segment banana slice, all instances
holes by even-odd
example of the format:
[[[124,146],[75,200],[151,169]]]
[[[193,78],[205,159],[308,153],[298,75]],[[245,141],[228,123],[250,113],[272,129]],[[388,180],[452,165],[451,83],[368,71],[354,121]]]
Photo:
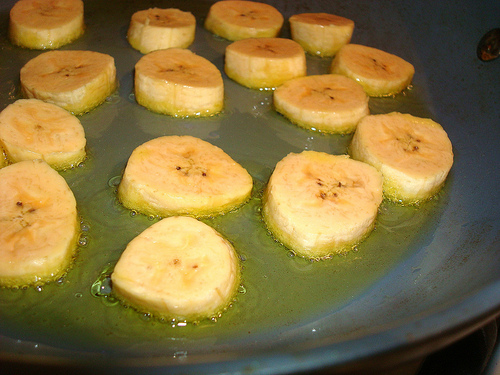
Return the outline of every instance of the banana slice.
[[[368,97],[361,86],[355,81],[345,76],[332,74],[316,75],[297,78],[287,81],[276,89],[273,94],[273,100],[276,111],[282,114],[299,126],[309,129],[330,133],[349,133],[354,131],[358,122],[365,116],[369,114]]]
[[[81,114],[89,111],[103,102],[117,88],[116,71],[113,57],[106,54],[89,51],[81,51],[65,50],[63,51],[51,51],[40,54],[26,63],[20,72],[21,89],[25,98],[35,98],[55,104],[75,114]]]
[[[351,250],[353,246],[362,241],[373,229],[379,206],[382,200],[382,175],[370,165],[351,159],[347,155],[337,156],[315,151],[304,151],[299,154],[291,153],[278,162],[265,190],[263,198],[263,217],[268,227],[277,239],[294,252],[304,257],[320,259],[338,253],[342,253]]]
[[[298,43],[290,39],[278,38],[250,38],[234,42],[226,47],[225,56],[225,73],[232,79],[242,85],[254,89],[273,89],[288,80],[306,75],[306,59],[304,50]]]
[[[408,204],[414,204],[432,197],[439,191],[444,183],[453,163],[453,157],[452,144],[443,128],[433,120],[395,112],[387,114],[367,116],[360,121],[349,148],[349,152],[354,159],[361,160],[377,168],[384,175],[384,193],[388,199]]]
[[[14,163],[25,160],[43,159],[52,167],[57,170],[72,168],[85,159],[86,155],[85,147],[86,143],[84,130],[79,119],[60,107],[37,99],[20,99],[6,107],[0,114],[0,145],[5,151],[9,160]]]
[[[142,57],[135,66],[135,95],[138,103],[152,111],[173,116],[184,117],[192,116],[196,117],[213,115],[219,113],[224,107],[224,86],[221,74],[215,65],[206,59],[186,49],[170,48],[172,49],[154,51]]]
[[[7,287],[20,287],[33,284],[39,284],[55,280],[62,276],[69,268],[75,252],[79,233],[79,225],[75,197],[62,176],[41,159],[16,163],[0,169],[0,260],[0,285]]]
[[[128,40],[131,46],[144,54],[160,49],[175,48],[187,48],[193,43],[195,36],[196,20],[192,13],[173,8],[164,9],[154,8],[138,11],[132,15],[127,35]]]
[[[303,47],[305,51],[313,55],[324,57],[334,56],[339,50],[343,46],[351,41],[352,36],[355,24],[352,20],[336,15],[325,13],[304,13],[293,15],[289,19],[291,37]]]
[[[277,9],[270,5],[251,1],[227,0],[214,3],[210,8],[204,23],[204,27],[209,31],[228,40],[235,41],[248,38],[273,37],[278,36],[284,23],[284,19],[282,15]]]
[[[393,95],[402,91],[409,86],[413,78],[415,71],[413,65],[401,58],[397,56],[375,48],[356,44],[347,44],[341,48],[333,60],[329,72],[345,75],[358,81],[364,88],[368,95],[376,97]]]
[[[118,196],[124,206],[142,213],[163,216],[183,215],[200,216],[216,215],[232,210],[246,202],[250,196],[253,185],[252,178],[245,169],[238,164],[221,149],[203,140],[190,136],[164,136],[149,141],[136,148],[128,160],[118,191]]]
[[[232,245],[211,227],[191,217],[174,216],[162,220],[152,225],[129,243],[115,267],[111,277],[116,295],[130,305],[141,311],[149,313],[159,317],[183,320],[195,320],[217,315],[229,305],[239,283],[240,277],[239,263]]]
[[[12,8],[10,12],[9,35],[11,42],[16,45],[33,49],[56,49],[62,46],[70,43],[82,36],[85,28],[84,21],[84,3],[80,0],[19,0]]]

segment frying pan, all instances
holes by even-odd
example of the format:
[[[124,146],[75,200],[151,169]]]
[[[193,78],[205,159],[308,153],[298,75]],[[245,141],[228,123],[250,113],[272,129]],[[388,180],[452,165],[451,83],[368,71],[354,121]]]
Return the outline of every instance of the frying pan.
[[[260,217],[260,194],[276,163],[288,153],[308,149],[344,155],[351,137],[322,134],[297,128],[272,109],[272,92],[246,89],[225,77],[225,113],[207,119],[177,118],[155,114],[138,105],[133,98],[133,69],[141,54],[128,45],[125,34],[133,12],[151,7],[173,7],[193,12],[198,21],[195,43],[189,49],[213,62],[223,72],[223,55],[228,42],[205,31],[201,25],[212,2],[87,0],[85,4],[86,32],[82,38],[61,49],[95,50],[115,57],[120,88],[105,103],[80,118],[87,135],[88,160],[73,170],[62,172],[75,195],[82,222],[82,236],[74,266],[62,280],[37,288],[0,290],[0,359],[6,362],[67,366],[77,369],[92,366],[127,373],[291,373],[328,369],[332,372],[377,369],[417,359],[452,342],[496,318],[500,310],[500,228],[498,174],[500,119],[500,61],[481,62],[476,55],[476,44],[487,31],[499,26],[500,3],[493,1],[349,1],[268,1],[287,17],[300,12],[329,12],[355,20],[356,26],[352,41],[392,52],[415,64],[416,72],[412,88],[394,98],[370,99],[371,113],[398,111],[431,118],[443,125],[454,146],[455,162],[442,193],[435,199],[414,208],[383,202],[374,233],[353,251],[318,263],[294,256],[267,233]],[[221,315],[196,324],[159,320],[119,304],[110,293],[109,274],[127,243],[158,219],[133,214],[118,203],[115,191],[127,159],[134,148],[151,138],[172,134],[197,136],[222,148],[250,172],[256,185],[250,202],[235,212],[204,220],[231,241],[242,259],[242,283],[234,304]],[[27,61],[42,52],[13,47],[7,39],[8,12],[14,1],[3,1],[0,7],[0,109],[20,98],[19,70]],[[308,74],[327,73],[331,59],[307,56]],[[281,36],[289,37],[289,27],[285,25]]]

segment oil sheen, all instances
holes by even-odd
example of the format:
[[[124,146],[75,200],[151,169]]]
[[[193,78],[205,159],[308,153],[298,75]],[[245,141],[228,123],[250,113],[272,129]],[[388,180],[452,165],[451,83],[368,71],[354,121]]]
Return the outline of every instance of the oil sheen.
[[[80,117],[87,136],[88,158],[77,168],[62,173],[75,195],[82,222],[82,235],[74,265],[62,279],[46,285],[17,289],[0,289],[0,322],[2,335],[16,344],[36,343],[35,353],[44,347],[137,357],[150,356],[189,357],[190,353],[204,353],[263,340],[269,333],[289,330],[340,310],[352,301],[361,298],[402,261],[422,250],[431,239],[447,201],[449,180],[437,198],[416,206],[407,207],[383,201],[375,229],[367,239],[349,253],[320,261],[313,261],[295,256],[268,233],[261,216],[261,194],[276,163],[289,153],[307,149],[338,154],[346,154],[351,136],[327,135],[299,128],[273,110],[272,92],[247,89],[225,78],[225,107],[221,114],[207,118],[176,118],[153,113],[136,104],[133,95],[133,67],[140,55],[117,44],[112,35],[121,35],[122,16],[133,8],[109,13],[105,30],[101,30],[100,49],[115,56],[121,87],[107,102]],[[234,212],[202,220],[217,230],[232,243],[241,260],[241,285],[227,310],[209,319],[197,322],[161,320],[123,305],[113,297],[109,276],[127,243],[159,219],[131,212],[121,205],[116,196],[116,188],[129,156],[136,147],[154,137],[187,134],[195,136],[217,145],[249,171],[255,182],[251,200]],[[426,94],[420,86],[416,86],[392,98],[369,99],[371,113],[385,113],[396,110],[424,117],[433,117]],[[10,92],[23,61],[27,61],[35,52],[15,48],[2,41],[2,50],[16,57],[0,66],[8,79],[1,83],[0,92]],[[222,72],[222,54],[228,41],[213,37],[201,28],[193,49],[212,60]],[[328,60],[310,56],[307,61],[309,74],[327,73]],[[90,1],[85,4],[93,14],[100,14],[102,2]],[[72,44],[73,49],[89,49],[85,37]],[[98,17],[88,19],[88,30],[97,27]],[[11,94],[2,101],[14,100]]]

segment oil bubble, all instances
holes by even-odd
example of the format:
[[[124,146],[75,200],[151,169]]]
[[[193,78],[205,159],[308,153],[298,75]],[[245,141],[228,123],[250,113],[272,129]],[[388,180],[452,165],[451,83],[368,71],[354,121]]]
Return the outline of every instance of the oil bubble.
[[[149,313],[145,313],[141,314],[141,320],[146,321],[150,321],[151,319],[151,314]]]
[[[78,241],[79,246],[83,247],[87,246],[88,242],[88,238],[85,236],[80,236],[79,240]]]
[[[121,180],[121,176],[114,176],[108,180],[108,186],[112,187],[116,187],[120,184]]]
[[[109,306],[113,306],[118,304],[119,300],[113,296],[112,289],[111,277],[112,265],[108,265],[102,272],[98,279],[92,284],[90,292],[95,297],[100,298],[104,305]]]
[[[110,95],[112,96],[108,96],[105,100],[106,103],[115,104],[119,102],[121,100],[119,95]]]
[[[181,359],[185,359],[186,358],[188,354],[187,351],[178,351],[173,354],[173,358]]]
[[[103,296],[102,301],[104,305],[109,306],[114,306],[118,304],[119,304],[119,300],[111,295],[105,295],[107,296]]]
[[[96,297],[101,297],[110,295],[112,290],[111,285],[111,277],[108,275],[102,275],[92,284],[91,289],[91,294]]]
[[[83,221],[80,222],[80,227],[81,231],[86,232],[88,232],[90,229],[90,225],[86,223]]]
[[[208,136],[209,138],[214,139],[218,139],[220,138],[220,134],[218,132],[214,131],[213,131],[209,133]]]

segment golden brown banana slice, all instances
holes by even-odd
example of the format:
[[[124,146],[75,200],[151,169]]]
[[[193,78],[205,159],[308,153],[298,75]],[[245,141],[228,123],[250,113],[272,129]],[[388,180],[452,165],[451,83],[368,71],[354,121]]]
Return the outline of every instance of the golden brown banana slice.
[[[69,269],[75,252],[80,228],[74,195],[62,176],[41,159],[16,163],[0,169],[0,260],[0,285],[8,287],[21,287],[34,284],[40,284],[58,279]]]
[[[415,71],[413,65],[401,58],[397,56],[381,50],[374,48],[357,44],[347,44],[340,49],[332,62],[330,73],[341,74],[354,79],[362,85],[369,96],[387,96],[396,94],[407,88],[411,83]]]
[[[338,253],[349,251],[366,237],[373,229],[379,206],[382,201],[382,175],[370,165],[352,159],[344,155],[338,156],[316,151],[304,151],[299,154],[291,153],[277,163],[265,190],[263,198],[263,216],[268,227],[275,237],[286,246],[299,255],[308,258],[323,258]]]
[[[75,114],[81,114],[89,111],[103,102],[107,97],[113,93],[117,86],[115,65],[113,57],[99,52],[87,51],[63,50],[65,51],[51,51],[43,53],[27,62],[20,71],[21,90],[25,98],[34,98],[55,104]]]
[[[284,19],[282,15],[277,9],[270,5],[263,3],[250,1],[232,0],[226,0],[214,3],[210,8],[205,21],[204,25],[207,30],[226,39],[233,41],[249,38],[272,37],[277,37],[279,34],[283,25]]]
[[[195,36],[196,20],[192,13],[173,8],[164,9],[156,8],[150,8],[150,9],[138,11],[132,15],[127,35],[128,40],[132,47],[145,54],[155,50],[171,48],[187,48],[193,43]]]
[[[34,49],[55,49],[72,42],[83,35],[85,27],[84,22],[84,3],[80,0],[19,0],[12,8],[10,12],[9,27],[9,37],[12,43],[24,47]]]
[[[272,89],[279,86],[284,82],[293,78],[304,76],[306,75],[306,59],[304,50],[298,43],[292,40],[283,38],[250,38],[234,42],[226,47],[225,60],[225,73],[232,79],[242,85],[254,89]]]
[[[354,29],[354,21],[340,16],[326,13],[303,13],[294,15],[289,18],[291,37],[303,47],[306,52],[323,57],[333,56],[338,52],[340,48],[351,41],[352,36]]]
[[[211,227],[191,217],[174,216],[162,220],[152,225],[129,243],[116,265],[112,274],[113,289],[117,296],[140,311],[160,317],[181,320],[196,320],[214,316],[222,312],[230,303],[239,284],[240,272],[237,256],[231,244]]]
[[[356,81],[341,75],[328,74],[324,75],[315,75],[296,78],[285,82],[274,91],[273,98],[275,109],[299,126],[309,129],[330,133],[349,133],[354,131],[359,120],[369,114],[368,97],[361,86]]]
[[[188,215],[200,217],[220,214],[239,207],[249,199],[253,185],[253,180],[246,170],[237,163],[221,149],[203,140],[190,136],[164,136],[149,141],[136,148],[130,156],[118,189],[118,196],[124,206],[142,213],[161,216]]]
[[[61,170],[74,167],[86,158],[86,142],[84,130],[78,118],[58,106],[35,99],[20,99],[6,107],[0,114],[0,147],[3,147],[8,158],[13,163],[25,160],[41,159],[45,161],[56,170]]]
[[[408,114],[394,112],[387,114],[367,116],[361,120],[353,137],[349,150],[352,157],[370,164],[379,170],[384,175],[384,193],[389,199],[407,204],[413,204],[430,198],[438,192],[444,183],[453,163],[453,156],[452,145],[444,129],[437,123],[430,119],[416,117]]]
[[[171,49],[154,51],[142,57],[135,66],[135,96],[138,103],[152,111],[173,116],[184,117],[192,116],[196,117],[213,115],[219,113],[224,107],[224,86],[221,74],[217,67],[208,60],[186,49],[170,48]]]

